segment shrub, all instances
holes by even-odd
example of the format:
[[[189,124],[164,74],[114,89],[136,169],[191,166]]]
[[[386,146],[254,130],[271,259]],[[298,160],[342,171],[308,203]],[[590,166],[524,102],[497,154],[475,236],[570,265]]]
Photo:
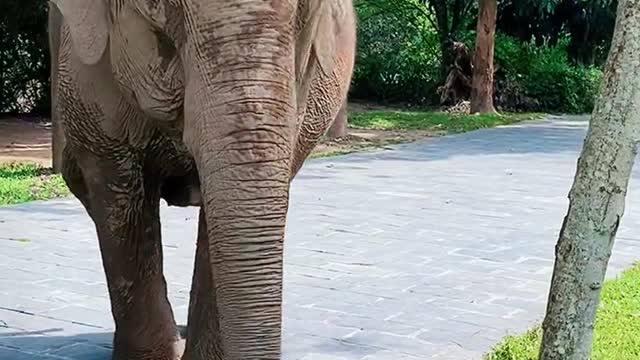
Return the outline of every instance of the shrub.
[[[498,69],[496,75],[497,79],[505,81],[510,84],[510,88],[518,89],[523,95],[536,100],[538,106],[537,110],[555,112],[578,113],[591,112],[598,92],[602,77],[602,72],[599,68],[578,66],[571,63],[568,56],[569,39],[561,39],[556,46],[543,45],[538,47],[533,39],[530,43],[523,43],[511,37],[498,33],[496,37],[495,54],[495,62]],[[467,45],[472,47],[476,36],[471,32],[464,35],[463,40]]]
[[[514,69],[510,76],[518,76],[527,95],[538,100],[543,110],[576,113],[591,111],[598,91],[602,74],[601,70],[594,68],[589,68],[572,65],[569,61],[566,50],[567,42],[561,42],[557,47],[536,47],[529,45],[524,47],[525,54],[530,61],[524,62],[525,68]]]
[[[0,1],[0,56],[0,112],[20,112],[36,110],[47,112],[49,108],[49,59],[47,25],[47,0],[23,0],[21,1]]]
[[[394,102],[398,101],[416,103],[432,102],[437,98],[436,89],[438,85],[440,57],[439,44],[435,31],[430,30],[426,20],[414,14],[402,13],[376,12],[367,7],[359,7],[358,44],[356,64],[352,82],[351,97],[386,102]]]

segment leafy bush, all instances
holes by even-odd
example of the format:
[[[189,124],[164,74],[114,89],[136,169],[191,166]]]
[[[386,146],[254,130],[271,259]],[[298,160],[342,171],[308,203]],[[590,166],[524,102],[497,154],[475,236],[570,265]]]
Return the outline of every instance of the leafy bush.
[[[512,37],[498,33],[496,37],[495,56],[495,62],[498,69],[496,77],[504,80],[518,88],[524,95],[536,100],[539,106],[537,110],[556,112],[577,113],[591,112],[598,92],[602,77],[602,71],[594,67],[584,67],[572,64],[568,57],[569,39],[561,39],[556,46],[550,46],[545,43],[539,47],[535,43],[535,39],[528,43],[523,43]],[[473,46],[475,35],[471,32],[464,35],[463,40],[468,46]]]
[[[558,45],[551,47],[544,45],[539,47],[532,44],[523,44],[521,54],[511,54],[510,58],[498,59],[505,62],[505,73],[510,80],[520,83],[526,95],[535,99],[540,103],[541,110],[573,113],[590,112],[593,107],[595,98],[598,92],[602,75],[602,71],[596,68],[587,68],[571,64],[567,54],[568,41],[561,41]],[[501,53],[501,57],[509,53],[506,51]]]
[[[570,65],[565,61],[556,61],[552,58],[536,57],[531,63],[529,70],[523,77],[523,86],[527,94],[539,101],[543,110],[567,112],[572,113],[591,112],[603,73],[599,69],[593,68],[575,67]]]
[[[47,25],[47,0],[23,0],[21,1],[0,1],[0,56],[0,112],[19,112],[36,110],[47,112],[49,108],[49,59]]]
[[[430,29],[427,19],[421,13],[401,12],[381,12],[372,7],[357,7],[359,15],[357,56],[350,96],[357,98],[381,101],[422,103],[437,100],[436,89],[439,78],[440,50],[436,33]]]
[[[406,12],[372,12],[370,7],[358,8],[359,19],[358,50],[350,97],[385,102],[404,102],[437,105],[439,100],[435,90],[442,80],[439,70],[441,55],[437,35],[427,20]],[[498,69],[496,79],[501,82],[499,89],[515,93],[505,95],[514,102],[524,106],[519,99],[532,99],[527,104],[527,110],[574,113],[591,112],[602,76],[602,70],[574,65],[568,57],[570,41],[568,37],[561,38],[553,47],[544,42],[541,46],[536,45],[536,38],[527,43],[498,32],[496,36],[495,61]],[[475,31],[468,31],[460,34],[459,40],[465,43],[470,49],[474,49]]]

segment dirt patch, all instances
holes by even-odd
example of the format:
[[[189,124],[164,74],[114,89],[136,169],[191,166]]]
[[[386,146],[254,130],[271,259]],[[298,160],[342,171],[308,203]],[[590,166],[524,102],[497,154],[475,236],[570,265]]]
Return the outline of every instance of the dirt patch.
[[[51,131],[50,124],[39,121],[39,119],[27,118],[20,119],[16,118],[0,118],[0,163],[13,162],[34,162],[46,167],[51,167]]]
[[[51,128],[49,123],[43,122],[38,119],[24,118],[0,118],[0,163],[13,162],[34,162],[46,167],[51,167]],[[343,154],[375,148],[383,147],[390,144],[413,142],[424,138],[443,135],[435,131],[392,131],[349,129],[349,136],[334,140],[324,140],[313,150],[312,157],[318,157]],[[355,105],[358,111],[364,111],[383,108],[382,106],[362,105]]]
[[[395,131],[373,130],[350,129],[349,134],[345,137],[333,140],[322,140],[316,147],[312,153],[311,157],[318,157],[336,155],[376,148],[383,148],[387,145],[393,144],[414,142],[429,137],[435,137],[444,135],[444,132],[430,131]]]

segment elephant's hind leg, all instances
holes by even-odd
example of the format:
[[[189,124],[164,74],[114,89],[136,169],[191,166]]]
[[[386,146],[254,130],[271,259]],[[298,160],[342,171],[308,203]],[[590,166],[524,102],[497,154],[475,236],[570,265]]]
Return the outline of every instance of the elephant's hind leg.
[[[87,209],[96,226],[111,301],[112,311],[116,327],[113,360],[178,360],[182,354],[180,347],[180,337],[167,296],[167,288],[163,273],[159,212],[160,186],[154,183],[151,175],[145,179],[139,163],[126,152],[115,152],[117,161],[93,156],[87,152],[79,152],[77,159],[83,175],[88,195]]]
[[[78,163],[69,146],[64,146],[62,154],[63,156],[61,173],[68,187],[72,193],[82,204],[88,211],[89,205],[89,195],[83,175]]]

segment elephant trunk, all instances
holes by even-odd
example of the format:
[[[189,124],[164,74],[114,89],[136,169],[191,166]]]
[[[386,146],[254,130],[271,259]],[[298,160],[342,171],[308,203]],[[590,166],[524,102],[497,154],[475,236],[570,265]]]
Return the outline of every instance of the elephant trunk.
[[[219,316],[220,346],[225,359],[242,360],[280,360],[283,247],[283,239],[288,208],[291,149],[294,138],[295,118],[293,24],[296,6],[292,0],[254,1],[222,1],[186,0],[187,44],[185,58],[187,83],[185,105],[185,141],[195,157],[199,173],[207,227],[209,259],[216,306]]]

